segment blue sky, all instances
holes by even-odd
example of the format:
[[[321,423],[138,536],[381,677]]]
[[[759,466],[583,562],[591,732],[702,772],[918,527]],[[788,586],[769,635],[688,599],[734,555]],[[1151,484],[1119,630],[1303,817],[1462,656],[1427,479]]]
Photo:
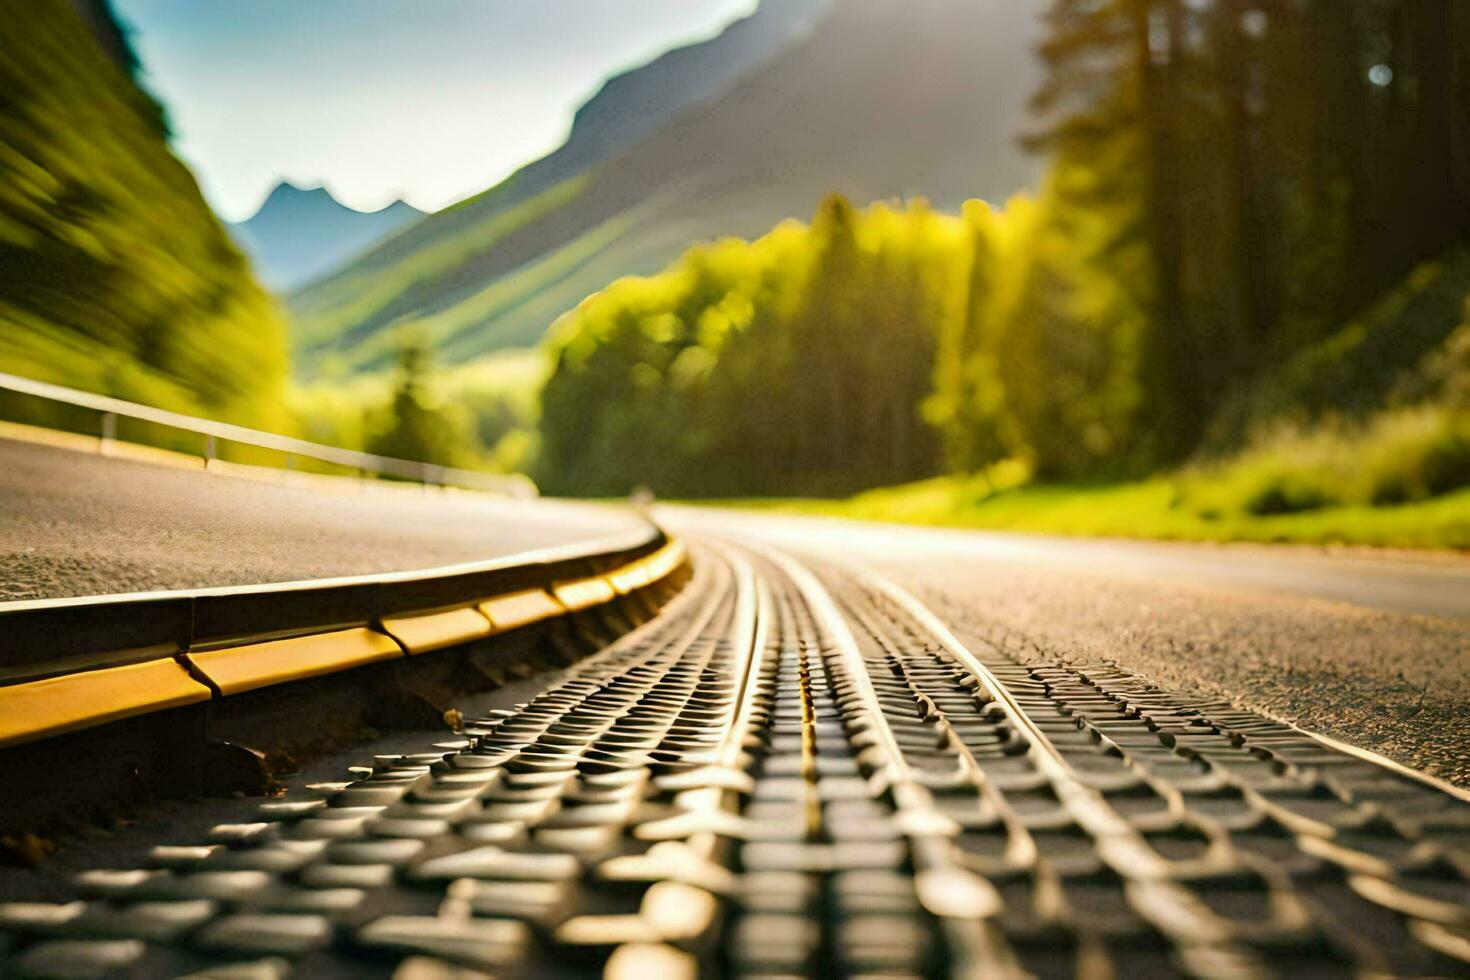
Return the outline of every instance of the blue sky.
[[[360,209],[375,209],[400,197],[423,209],[436,209],[483,189],[562,142],[577,106],[594,92],[604,78],[689,40],[706,37],[757,6],[754,0],[113,0],[120,17],[131,27],[150,89],[167,103],[175,132],[175,149],[194,169],[208,200],[229,221],[247,217],[282,177],[303,185],[325,184],[338,199]]]

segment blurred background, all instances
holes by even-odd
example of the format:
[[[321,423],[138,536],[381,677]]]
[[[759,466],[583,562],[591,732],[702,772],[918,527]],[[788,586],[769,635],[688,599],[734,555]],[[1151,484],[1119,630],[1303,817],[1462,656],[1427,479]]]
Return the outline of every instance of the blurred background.
[[[1470,547],[1470,3],[1448,0],[546,0],[527,2],[340,0],[215,4],[143,0],[0,0],[0,371],[342,447],[454,466],[530,474],[547,493],[614,497],[634,490],[860,516],[1083,533]],[[94,432],[95,415],[0,391],[0,419]],[[129,422],[124,437],[166,446],[183,436]]]

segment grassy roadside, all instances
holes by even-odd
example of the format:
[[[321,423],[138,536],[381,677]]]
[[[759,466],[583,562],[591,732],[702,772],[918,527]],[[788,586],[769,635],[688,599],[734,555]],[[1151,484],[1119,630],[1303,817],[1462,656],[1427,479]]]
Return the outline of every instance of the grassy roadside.
[[[1027,467],[1016,461],[1000,462],[980,474],[939,477],[910,484],[875,489],[841,500],[798,498],[740,501],[737,506],[901,523],[998,529],[1081,536],[1356,545],[1419,549],[1470,550],[1470,412],[1457,397],[1452,405],[1431,403],[1384,409],[1358,420],[1329,419],[1312,425],[1278,425],[1231,455],[1135,482],[1075,485],[1033,484]],[[1456,344],[1470,354],[1470,332]]]
[[[1326,507],[1297,513],[1262,515],[1231,513],[1210,517],[1182,504],[1176,481],[1162,477],[1141,482],[1100,486],[1030,485],[994,493],[983,480],[970,477],[943,477],[906,485],[872,490],[844,500],[797,498],[726,500],[721,505],[762,510],[915,524],[1025,531],[1079,536],[1124,537],[1203,541],[1243,541],[1362,545],[1425,549],[1470,549],[1470,487],[1424,501],[1394,506],[1359,505]]]

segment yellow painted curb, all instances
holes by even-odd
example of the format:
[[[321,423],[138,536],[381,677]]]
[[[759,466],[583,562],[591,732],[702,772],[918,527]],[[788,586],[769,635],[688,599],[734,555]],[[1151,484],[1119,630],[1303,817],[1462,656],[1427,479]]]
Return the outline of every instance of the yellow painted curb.
[[[558,601],[570,611],[578,611],[607,602],[615,598],[617,594],[611,583],[604,577],[595,576],[586,578],[554,583],[552,587],[552,593]]]
[[[619,595],[626,595],[660,580],[673,572],[684,561],[685,551],[681,541],[673,540],[651,554],[609,573],[607,578]]]
[[[200,455],[192,455],[172,450],[158,448],[135,443],[114,440],[103,442],[101,452],[105,457],[126,459],[168,467],[203,471],[206,467],[206,459]]]
[[[430,614],[383,619],[383,628],[411,654],[417,654],[465,643],[491,635],[494,630],[488,616],[478,609],[471,607]]]
[[[191,678],[186,669],[174,659],[162,659],[129,665],[83,672],[0,688],[0,747],[98,725],[136,715],[208,700],[212,694],[207,687]]]
[[[453,646],[602,604],[650,585],[672,573],[686,559],[685,545],[676,540],[610,573],[555,583],[550,590],[529,589],[489,598],[474,606],[433,613],[392,617],[382,622],[386,633],[361,627],[185,654],[185,660],[226,696],[403,656],[405,651],[416,654]],[[137,715],[208,700],[213,692],[191,676],[185,664],[171,658],[83,672],[0,688],[0,748]],[[0,437],[29,428],[0,422]],[[78,446],[90,438],[77,435]]]
[[[365,628],[343,630],[203,652],[191,652],[185,656],[226,696],[264,687],[342,670],[403,655],[402,649],[392,637]]]
[[[478,609],[490,619],[496,632],[503,632],[561,615],[567,610],[543,589],[532,589],[491,598],[479,604]]]
[[[0,438],[95,454],[100,451],[101,441],[99,437],[80,434],[5,421],[0,421]]]

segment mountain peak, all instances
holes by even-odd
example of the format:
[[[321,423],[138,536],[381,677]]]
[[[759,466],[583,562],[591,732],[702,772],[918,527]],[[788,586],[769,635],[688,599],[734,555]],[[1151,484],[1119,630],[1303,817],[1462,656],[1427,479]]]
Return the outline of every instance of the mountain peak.
[[[267,195],[250,220],[273,208],[307,202],[329,204],[345,208],[322,184],[306,186],[283,179]]]
[[[302,186],[284,179],[272,189],[253,216],[230,227],[240,245],[250,254],[261,280],[275,289],[288,289],[312,279],[423,215],[400,199],[370,213],[344,206],[323,186]]]

